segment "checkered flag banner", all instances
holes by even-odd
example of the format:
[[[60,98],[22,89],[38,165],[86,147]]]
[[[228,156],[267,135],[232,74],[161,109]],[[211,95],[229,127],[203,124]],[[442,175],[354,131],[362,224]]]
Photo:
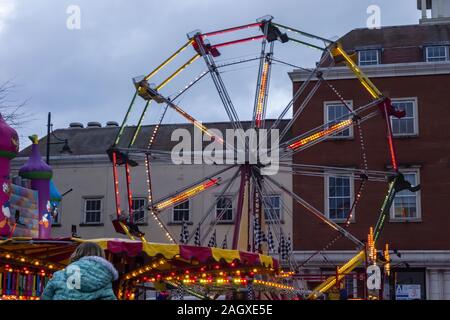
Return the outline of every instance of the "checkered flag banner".
[[[196,230],[194,236],[194,245],[197,246],[201,246],[200,235],[200,225],[199,225]]]
[[[275,252],[275,244],[272,232],[271,232],[269,228],[268,235],[268,240],[269,252]]]
[[[217,247],[216,234],[216,230],[214,230],[214,232],[208,244],[208,247]]]
[[[258,215],[254,215],[254,240],[255,248],[259,248],[263,240],[261,226],[259,222],[259,220]]]
[[[180,243],[183,244],[187,244],[189,237],[189,233],[187,223],[188,222],[184,221],[183,222],[180,235]]]
[[[288,254],[287,250],[286,241],[283,233],[280,233],[279,253],[281,255],[281,259],[283,260],[287,260]]]
[[[223,241],[222,244],[222,249],[227,249],[227,236],[226,233]]]
[[[250,300],[255,300],[255,294],[253,284],[251,281],[247,286],[247,299]]]
[[[292,252],[292,244],[290,235],[289,235],[287,240],[286,243],[286,250],[288,257]]]

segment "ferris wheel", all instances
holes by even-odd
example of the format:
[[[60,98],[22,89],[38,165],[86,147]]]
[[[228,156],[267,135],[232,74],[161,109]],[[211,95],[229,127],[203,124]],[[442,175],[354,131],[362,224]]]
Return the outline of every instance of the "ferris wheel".
[[[317,254],[332,247],[338,239],[344,238],[354,244],[358,254],[338,270],[338,276],[330,278],[309,294],[313,298],[328,290],[348,273],[365,260],[368,246],[347,230],[368,182],[383,182],[387,183],[387,195],[381,207],[379,218],[372,232],[372,248],[378,239],[396,193],[406,189],[415,191],[398,170],[397,158],[390,122],[391,117],[401,118],[405,114],[393,107],[389,98],[382,94],[339,43],[290,27],[276,23],[272,16],[264,16],[253,23],[210,32],[195,31],[188,34],[188,41],[153,70],[145,76],[134,78],[135,91],[113,145],[108,151],[113,167],[116,213],[117,217],[114,223],[117,231],[130,237],[145,240],[144,235],[138,228],[132,212],[132,185],[130,172],[137,163],[136,158],[144,158],[148,191],[148,210],[169,241],[173,243],[179,242],[161,218],[163,210],[177,205],[206,191],[221,186],[221,195],[228,194],[235,184],[239,189],[232,197],[238,201],[234,225],[229,229],[233,249],[265,253],[277,253],[294,274],[298,272]],[[181,106],[180,99],[185,96],[199,83],[210,78],[211,87],[216,90],[230,128],[243,132],[244,122],[223,79],[224,72],[230,67],[258,62],[252,115],[244,129],[253,129],[257,132],[267,130],[265,143],[257,142],[256,152],[265,145],[269,152],[278,153],[280,172],[323,178],[330,170],[339,175],[353,175],[358,182],[353,203],[345,207],[345,223],[339,224],[330,219],[306,199],[264,172],[266,166],[257,156],[255,161],[249,161],[251,147],[246,142],[239,151],[215,131],[203,124],[199,115],[193,114]],[[153,148],[161,125],[170,110],[178,114],[213,141],[224,146],[225,150],[237,158],[239,152],[244,153],[245,161],[223,166],[220,170],[159,199],[153,197],[155,185],[152,174],[152,163],[155,159],[171,163],[171,152]],[[318,244],[323,247],[304,261],[297,261],[291,257],[292,247],[290,236],[283,231],[282,222],[268,196],[276,192],[283,193],[308,211],[313,219],[318,219],[327,225],[335,235],[331,242]],[[361,162],[358,168],[329,167],[313,164],[296,164],[291,161],[293,156],[349,129],[354,128],[360,147]],[[321,86],[329,89],[348,111],[331,123],[308,129],[294,137],[289,134],[292,128]],[[292,98],[281,110],[275,120],[267,120],[269,104],[271,75],[274,66],[298,67],[309,75],[294,93]],[[391,171],[370,170],[368,164],[362,124],[376,117],[384,117],[386,126],[387,142],[392,167]],[[344,97],[327,79],[326,75],[330,68],[341,64],[346,65],[362,85],[354,90],[366,90],[373,100],[367,104],[351,108]],[[180,241],[200,246],[217,245],[214,227],[232,203],[221,205],[221,211],[217,214],[215,202],[205,213],[193,232],[188,233],[184,224]],[[322,51],[321,59],[314,68],[303,68],[274,54],[277,46],[299,45]],[[159,105],[157,122],[145,148],[137,148],[135,144],[146,114],[154,110],[149,106],[153,103]],[[189,67],[202,59],[205,66],[204,70],[178,89],[175,94],[168,95],[164,90],[172,80],[182,73],[188,73]],[[243,46],[249,43],[260,43],[259,50],[254,56],[243,58],[230,57],[219,63],[217,58],[222,56],[221,48]],[[184,51],[192,51],[191,57],[157,85],[150,84],[164,68],[173,62]],[[133,112],[139,113],[138,124],[131,129],[132,134],[125,139],[124,131]],[[249,37],[235,38],[222,42],[215,42],[216,37],[232,37],[243,30],[255,33]],[[123,189],[119,184],[118,170],[122,165],[125,169],[126,185]],[[126,209],[122,209],[119,192],[126,189],[127,197]],[[272,130],[278,130],[279,135],[273,144]],[[207,217],[212,217],[213,224],[205,223]],[[293,215],[292,211],[285,205],[282,209]],[[225,173],[231,178],[221,179]],[[285,119],[291,112],[293,117]],[[136,107],[142,101],[143,107]]]

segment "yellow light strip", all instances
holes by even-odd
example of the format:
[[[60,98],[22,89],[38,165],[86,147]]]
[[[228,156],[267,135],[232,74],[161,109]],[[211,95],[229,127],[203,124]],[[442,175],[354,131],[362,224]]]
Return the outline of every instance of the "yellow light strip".
[[[166,79],[159,85],[158,85],[156,89],[159,90],[165,86],[167,84],[180,73],[191,64],[197,60],[200,56],[201,55],[197,54],[195,55],[183,65],[179,68],[171,75]]]
[[[265,102],[265,98],[267,87],[269,63],[266,61],[264,64],[261,81],[261,84],[258,98],[256,116],[256,124],[258,128],[262,119],[263,109],[263,107]]]
[[[131,240],[135,240],[135,239],[131,234],[129,231],[128,227],[122,222],[120,221],[119,223],[126,234],[129,238]]]
[[[156,205],[155,208],[158,210],[162,210],[168,207],[176,204],[188,199],[189,198],[215,185],[219,182],[219,179],[211,179],[210,181],[201,184],[185,191],[179,194]]]
[[[263,280],[253,280],[253,282],[254,284],[266,286],[275,288],[279,289],[288,290],[294,290],[296,289],[292,286],[283,285],[278,283],[262,281]]]
[[[307,299],[314,299],[318,297],[318,293],[323,293],[327,291],[336,284],[337,277],[340,280],[345,277],[346,274],[350,272],[363,262],[365,257],[365,252],[366,251],[362,250],[344,265],[338,269],[338,276],[331,276],[324,282],[314,289],[312,294]]]
[[[148,75],[145,78],[146,82],[147,81],[151,78],[157,73],[165,66],[169,63],[178,55],[183,51],[190,45],[192,44],[194,40],[189,40],[188,42],[179,49],[167,59],[160,65],[155,69]]]
[[[383,96],[381,92],[378,89],[372,82],[361,70],[348,55],[342,47],[338,42],[333,49],[331,54],[335,57],[338,56],[342,56],[345,60],[347,65],[352,71],[359,80],[364,87],[370,94],[373,98],[378,99]]]
[[[390,259],[389,248],[389,244],[386,244],[385,246],[384,257],[385,261],[386,259],[386,263],[384,267],[385,271],[388,277],[390,274]]]
[[[341,129],[348,127],[353,124],[353,120],[352,119],[348,119],[335,124],[330,127],[329,128],[311,135],[296,142],[288,146],[289,149],[293,149],[293,150],[312,142],[316,140],[331,134]]]

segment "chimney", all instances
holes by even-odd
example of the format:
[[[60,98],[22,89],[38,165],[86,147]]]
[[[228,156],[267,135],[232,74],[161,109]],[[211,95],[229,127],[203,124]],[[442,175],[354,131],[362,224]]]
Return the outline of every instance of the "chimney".
[[[72,129],[76,128],[80,128],[80,129],[84,127],[82,123],[78,122],[73,122],[69,124],[69,128],[73,128]]]
[[[87,124],[87,128],[99,128],[103,127],[101,125],[101,123],[94,121],[89,122]]]
[[[106,127],[117,127],[119,126],[118,122],[114,121],[109,121],[106,123]]]
[[[420,20],[420,24],[425,24],[450,23],[450,1],[446,0],[417,0],[417,7],[419,11],[420,9],[422,13],[422,17]]]

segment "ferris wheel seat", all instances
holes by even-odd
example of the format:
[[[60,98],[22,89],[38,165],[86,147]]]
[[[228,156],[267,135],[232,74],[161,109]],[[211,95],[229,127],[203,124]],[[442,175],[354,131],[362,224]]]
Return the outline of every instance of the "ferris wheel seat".
[[[289,37],[286,33],[282,33],[279,28],[274,25],[269,21],[267,21],[268,25],[267,36],[267,40],[268,42],[272,42],[278,40],[283,43],[285,43],[289,41]],[[265,24],[261,24],[260,28],[263,32],[264,34]]]
[[[221,54],[216,47],[212,46],[208,40],[207,39],[205,40],[200,36],[195,39],[197,40],[192,43],[192,45],[193,47],[198,54],[202,55],[198,42],[201,44],[206,54],[210,54],[214,57],[219,57]]]
[[[155,85],[153,84],[148,83],[145,79],[137,80],[142,77],[138,77],[133,79],[133,82],[140,97],[147,101],[152,100],[156,101],[158,103],[163,103],[166,101],[165,100],[158,92]]]

